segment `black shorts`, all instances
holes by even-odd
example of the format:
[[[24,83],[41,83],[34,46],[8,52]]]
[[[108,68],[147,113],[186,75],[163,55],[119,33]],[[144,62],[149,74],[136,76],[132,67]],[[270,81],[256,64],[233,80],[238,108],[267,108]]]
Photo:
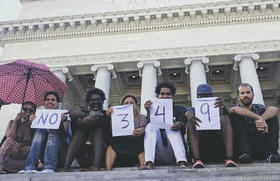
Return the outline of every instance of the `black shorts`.
[[[224,141],[223,140],[221,131],[212,130],[210,131],[199,131],[199,145],[200,155],[200,159],[205,162],[217,162],[224,161],[226,158]]]

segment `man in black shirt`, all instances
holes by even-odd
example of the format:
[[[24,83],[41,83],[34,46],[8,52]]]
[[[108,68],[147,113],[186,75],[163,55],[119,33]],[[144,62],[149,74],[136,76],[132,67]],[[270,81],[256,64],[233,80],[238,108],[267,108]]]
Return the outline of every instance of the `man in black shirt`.
[[[241,163],[248,163],[255,159],[261,160],[265,159],[269,162],[280,162],[280,157],[277,151],[278,149],[279,125],[279,121],[276,116],[278,108],[272,106],[266,107],[260,104],[252,104],[254,96],[253,88],[250,84],[244,83],[239,86],[238,91],[238,98],[242,105],[232,107],[229,112],[232,120],[232,124],[234,132],[234,137],[236,145],[236,151],[238,158]]]
[[[181,168],[186,168],[187,163],[186,156],[186,151],[185,151],[183,135],[185,134],[185,129],[186,119],[184,115],[186,110],[183,106],[173,105],[173,119],[174,125],[169,129],[160,129],[152,127],[150,123],[146,125],[145,132],[144,140],[145,158],[145,163],[148,169],[153,168],[154,162],[159,165],[168,165],[177,163]],[[159,99],[170,99],[174,98],[176,91],[174,85],[168,82],[164,82],[157,85],[155,92]],[[150,107],[152,103],[149,99],[144,106],[147,111],[149,116]]]

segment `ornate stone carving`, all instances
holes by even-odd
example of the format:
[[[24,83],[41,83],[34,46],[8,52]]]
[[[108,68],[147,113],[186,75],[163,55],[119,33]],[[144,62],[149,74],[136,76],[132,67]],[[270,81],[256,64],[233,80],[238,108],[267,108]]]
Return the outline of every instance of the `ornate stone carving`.
[[[30,59],[28,60],[43,63],[50,67],[61,67],[67,65],[67,66],[84,65],[91,65],[95,61],[106,63],[118,63],[132,61],[147,61],[160,59],[183,58],[183,60],[187,56],[191,57],[196,56],[211,56],[220,55],[231,54],[235,55],[236,53],[245,54],[253,52],[263,52],[280,51],[280,39],[275,41],[254,42],[231,44],[226,44],[206,46],[194,47],[171,48],[167,49],[161,49],[142,51],[120,52],[115,53],[99,54],[76,56],[54,57]],[[232,60],[224,60],[228,63],[232,63]],[[3,60],[3,62],[7,62],[12,60]],[[221,62],[222,64],[226,62]],[[211,62],[208,63],[211,64]]]
[[[189,67],[192,63],[193,62],[198,61],[202,62],[203,66],[204,64],[205,72],[208,72],[209,70],[208,63],[209,65],[209,59],[206,57],[200,56],[198,57],[190,57],[186,59],[185,58],[184,64],[186,65],[185,70],[186,73],[189,74]]]
[[[0,39],[6,42],[27,41],[41,39],[51,39],[64,38],[94,35],[95,36],[106,34],[119,33],[135,31],[151,31],[168,29],[189,28],[200,26],[211,26],[221,24],[232,24],[248,22],[263,22],[276,20],[280,19],[279,1],[265,0],[256,0],[252,3],[250,0],[244,0],[240,1],[228,1],[216,3],[200,4],[193,5],[179,6],[164,8],[141,10],[135,10],[103,13],[80,15],[59,17],[23,20],[3,22],[0,22]]]
[[[259,58],[260,58],[258,54],[254,53],[250,53],[252,54],[239,54],[235,56],[234,57],[234,64],[233,68],[234,70],[238,70],[239,69],[239,65],[243,58],[249,58],[253,60],[254,60],[256,69],[258,68],[258,62]]]
[[[62,80],[64,82],[65,82],[67,78],[68,81],[72,81],[73,79],[73,78],[68,68],[66,67],[53,67],[49,69],[54,73],[54,74],[58,76],[58,78]]]
[[[152,64],[157,70],[157,74],[158,76],[163,74],[162,73],[160,66],[160,62],[156,60],[152,61],[142,61],[138,63],[137,62],[137,67],[139,70],[139,76],[142,76],[142,70],[145,64]]]
[[[114,69],[114,65],[112,64],[96,64],[90,67],[92,68],[90,69],[93,73],[95,78],[97,73],[97,72],[99,68],[105,68],[111,73],[111,77],[114,79],[117,78],[117,75]]]

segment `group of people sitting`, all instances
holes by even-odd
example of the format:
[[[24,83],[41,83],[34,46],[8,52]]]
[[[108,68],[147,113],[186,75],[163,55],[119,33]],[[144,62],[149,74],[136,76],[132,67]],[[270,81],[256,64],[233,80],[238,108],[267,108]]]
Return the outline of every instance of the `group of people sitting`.
[[[201,120],[196,116],[194,107],[187,108],[173,104],[173,124],[170,128],[160,129],[153,126],[150,119],[150,110],[154,100],[148,100],[144,106],[148,115],[141,115],[138,110],[138,102],[135,96],[127,95],[121,101],[122,105],[132,104],[134,116],[134,135],[112,137],[111,115],[114,111],[113,106],[103,111],[103,103],[105,99],[105,95],[103,91],[97,88],[93,88],[87,91],[86,96],[87,109],[75,110],[61,114],[61,121],[59,129],[31,129],[30,125],[35,118],[36,106],[31,102],[23,102],[21,112],[9,124],[0,149],[0,173],[51,173],[57,171],[71,171],[72,162],[76,159],[82,170],[97,171],[105,167],[109,171],[114,167],[139,165],[139,169],[153,169],[155,165],[176,165],[180,168],[187,168],[188,162],[192,162],[192,168],[204,168],[206,162],[219,162],[224,161],[225,167],[238,167],[236,161],[243,163],[249,163],[255,160],[265,160],[269,162],[280,162],[278,150],[279,122],[277,118],[278,108],[271,106],[267,107],[259,104],[252,104],[254,93],[251,85],[244,83],[238,87],[238,98],[241,104],[236,106],[226,107],[222,98],[216,98],[215,107],[219,109],[221,130],[199,130],[195,129],[205,120]],[[155,92],[158,99],[174,99],[177,90],[172,83],[164,82],[157,85]],[[44,109],[58,109],[59,95],[55,92],[46,92],[44,99]],[[213,97],[213,91],[211,86],[207,84],[200,84],[197,88],[197,98]],[[187,132],[187,139],[184,138]]]

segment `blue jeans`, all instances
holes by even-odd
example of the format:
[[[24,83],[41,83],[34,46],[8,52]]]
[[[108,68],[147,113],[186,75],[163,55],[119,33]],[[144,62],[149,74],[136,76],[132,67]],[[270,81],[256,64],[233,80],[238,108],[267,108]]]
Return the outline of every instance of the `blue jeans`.
[[[59,147],[60,143],[59,139],[60,137],[59,130],[57,130],[37,129],[34,136],[32,143],[31,148],[25,163],[25,169],[28,170],[36,170],[38,165],[38,161],[40,158],[41,154],[44,150],[44,169],[51,169],[55,170],[57,164]],[[45,148],[45,150],[41,149]]]

